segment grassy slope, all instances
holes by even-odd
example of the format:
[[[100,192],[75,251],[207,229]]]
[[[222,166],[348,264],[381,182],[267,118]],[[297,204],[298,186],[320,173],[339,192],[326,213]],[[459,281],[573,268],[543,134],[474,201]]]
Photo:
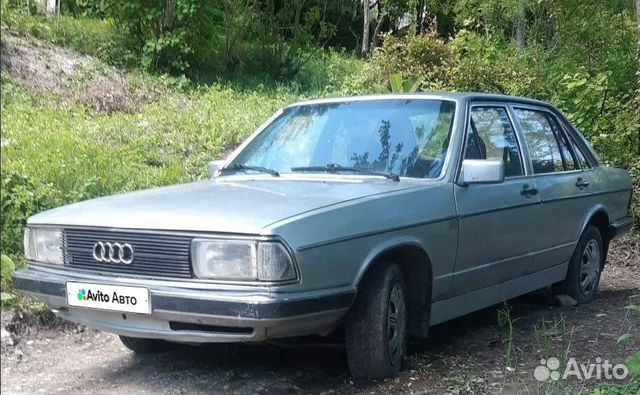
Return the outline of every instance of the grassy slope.
[[[86,95],[88,91],[75,87],[62,93],[30,87],[26,89],[11,73],[2,73],[2,198],[3,230],[2,253],[20,258],[23,223],[29,215],[45,209],[80,200],[119,192],[193,180],[206,176],[207,162],[222,157],[246,137],[278,108],[305,97],[337,95],[346,75],[359,69],[361,62],[355,58],[336,53],[324,53],[313,58],[298,80],[286,85],[266,81],[261,83],[244,78],[207,85],[195,86],[186,80],[149,74],[139,70],[119,71],[121,79],[136,92],[157,91],[151,103],[136,107],[136,111],[107,113],[94,110],[75,99]],[[36,47],[44,42],[57,44],[94,57],[94,64],[81,74],[81,86],[92,79],[91,71],[110,68],[99,57],[112,65],[116,63],[104,48],[117,43],[117,34],[108,22],[64,17],[52,20],[10,12],[3,13],[3,30],[26,37],[25,42],[33,41]]]
[[[239,93],[229,88],[215,87],[186,95],[170,92],[159,102],[145,106],[140,113],[107,115],[92,112],[82,108],[56,109],[35,100],[15,86],[4,83],[2,96],[3,180],[26,187],[27,197],[9,193],[15,185],[4,185],[5,203],[20,210],[35,211],[82,199],[124,191],[196,179],[206,175],[206,162],[220,157],[227,150],[237,144],[279,107],[296,99],[295,95],[285,91],[262,91]],[[2,241],[8,253],[17,253],[19,237],[13,237]],[[3,228],[11,236],[14,229]],[[2,214],[16,214],[9,211]]]

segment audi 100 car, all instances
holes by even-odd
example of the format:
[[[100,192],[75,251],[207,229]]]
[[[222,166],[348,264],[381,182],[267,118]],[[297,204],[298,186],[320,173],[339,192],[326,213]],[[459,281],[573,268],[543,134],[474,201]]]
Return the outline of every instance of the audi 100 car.
[[[310,101],[291,105],[273,116],[224,161],[210,164],[211,179],[95,199],[47,211],[29,218],[25,235],[25,254],[30,266],[13,277],[16,288],[45,302],[60,318],[118,334],[127,348],[140,353],[159,351],[174,343],[258,342],[287,337],[343,332],[349,369],[354,377],[379,378],[392,376],[400,370],[409,335],[426,336],[431,326],[546,286],[586,304],[595,296],[611,239],[630,228],[631,181],[627,171],[605,166],[580,133],[550,104],[529,99],[483,94],[415,94],[360,97]]]

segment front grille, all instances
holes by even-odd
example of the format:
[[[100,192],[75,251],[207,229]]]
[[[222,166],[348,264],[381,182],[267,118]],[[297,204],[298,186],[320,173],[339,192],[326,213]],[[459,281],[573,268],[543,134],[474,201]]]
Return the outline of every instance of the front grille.
[[[63,233],[64,259],[65,263],[68,267],[103,272],[138,275],[154,277],[191,278],[192,274],[190,260],[190,248],[192,237],[179,235],[137,232],[85,229],[65,229]],[[131,264],[99,262],[94,257],[94,247],[97,242],[110,243],[130,244],[134,252]]]

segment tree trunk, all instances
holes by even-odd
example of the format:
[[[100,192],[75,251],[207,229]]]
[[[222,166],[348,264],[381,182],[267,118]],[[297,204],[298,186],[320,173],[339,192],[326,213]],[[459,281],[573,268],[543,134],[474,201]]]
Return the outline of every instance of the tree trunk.
[[[637,26],[636,25],[637,31],[637,64],[638,62],[637,68],[638,82],[637,80],[638,88],[638,93],[640,96],[640,0],[635,0],[635,10]]]
[[[635,0],[635,10],[637,25],[637,31],[638,47],[638,51],[640,54],[640,0]]]
[[[517,45],[519,49],[524,49],[526,45],[526,35],[525,31],[526,19],[524,0],[518,0],[516,5],[517,9],[517,16],[516,35]]]
[[[378,45],[378,37],[380,33],[380,31],[387,18],[387,13],[382,13],[384,14],[380,14],[378,22],[374,30],[374,31],[370,48],[370,53],[374,53],[373,52]]]
[[[425,15],[424,11],[425,1],[423,0],[418,0],[416,3],[416,34],[419,35],[423,32],[423,28]]]
[[[363,57],[368,56],[369,50],[369,18],[370,4],[370,0],[363,0],[363,27],[362,46],[361,53]]]

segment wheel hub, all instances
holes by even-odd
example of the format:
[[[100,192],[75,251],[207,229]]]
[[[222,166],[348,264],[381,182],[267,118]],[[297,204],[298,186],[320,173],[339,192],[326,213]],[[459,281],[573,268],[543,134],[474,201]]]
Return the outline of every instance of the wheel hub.
[[[404,297],[401,286],[399,284],[395,284],[392,289],[390,294],[387,312],[387,326],[388,344],[389,352],[392,362],[395,361],[402,355],[405,343],[406,333],[406,307]]]
[[[593,291],[597,283],[600,271],[601,257],[599,244],[595,239],[591,239],[586,244],[581,256],[580,271],[580,288],[583,294],[588,295]]]

